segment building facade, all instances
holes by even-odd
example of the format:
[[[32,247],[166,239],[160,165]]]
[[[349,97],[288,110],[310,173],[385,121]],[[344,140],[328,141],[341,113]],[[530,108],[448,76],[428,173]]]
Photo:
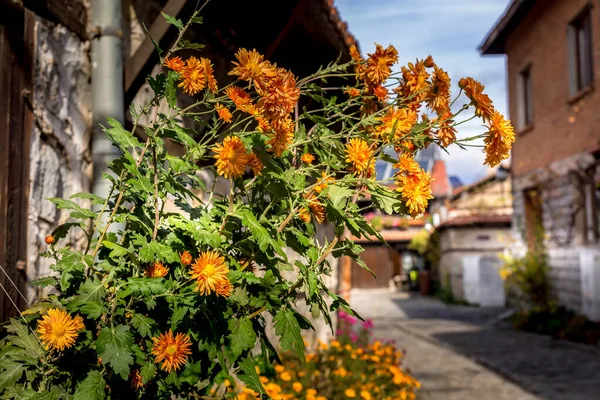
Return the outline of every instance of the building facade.
[[[555,295],[561,304],[600,320],[600,286],[598,257],[599,233],[598,158],[600,147],[600,95],[596,88],[600,82],[600,2],[584,0],[513,0],[483,42],[481,52],[485,55],[506,55],[510,114],[516,133],[516,140],[512,152],[511,168],[513,187],[513,233],[521,252],[536,245],[536,240],[542,240],[549,255],[550,271]]]

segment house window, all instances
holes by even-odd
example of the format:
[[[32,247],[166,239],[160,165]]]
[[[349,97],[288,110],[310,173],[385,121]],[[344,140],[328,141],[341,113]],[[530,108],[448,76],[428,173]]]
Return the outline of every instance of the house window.
[[[533,112],[532,91],[531,70],[531,66],[529,66],[519,73],[519,90],[520,92],[519,117],[521,128],[529,127],[533,122]]]
[[[569,59],[569,75],[571,96],[591,85],[593,81],[593,54],[591,25],[590,10],[587,6],[583,12],[569,24],[568,33]]]
[[[529,250],[534,250],[539,249],[543,243],[544,232],[542,214],[542,201],[539,189],[531,189],[524,192],[525,230],[526,238]]]

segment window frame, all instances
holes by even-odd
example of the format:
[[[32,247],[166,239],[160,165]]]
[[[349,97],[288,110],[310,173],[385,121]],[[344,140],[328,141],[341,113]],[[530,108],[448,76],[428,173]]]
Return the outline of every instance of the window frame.
[[[532,81],[532,64],[529,64],[521,70],[518,75],[518,85],[519,101],[518,105],[519,109],[519,124],[521,129],[525,129],[533,125],[534,117],[533,92]]]
[[[591,7],[588,3],[569,23],[568,28],[569,71],[570,91],[571,98],[573,97],[591,87],[592,87],[595,79],[594,68],[593,37]]]

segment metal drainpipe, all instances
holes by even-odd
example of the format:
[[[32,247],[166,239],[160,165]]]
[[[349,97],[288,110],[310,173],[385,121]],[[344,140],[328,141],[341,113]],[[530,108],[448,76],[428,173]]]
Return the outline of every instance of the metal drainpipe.
[[[102,178],[102,174],[107,172],[107,163],[119,157],[120,153],[117,147],[113,146],[102,130],[101,124],[105,126],[107,118],[111,117],[124,124],[123,61],[122,56],[122,21],[121,0],[91,0],[91,16],[93,36],[91,43],[92,81],[92,97],[93,129],[92,144],[93,174],[92,193],[102,197],[108,196],[111,184],[108,180]]]

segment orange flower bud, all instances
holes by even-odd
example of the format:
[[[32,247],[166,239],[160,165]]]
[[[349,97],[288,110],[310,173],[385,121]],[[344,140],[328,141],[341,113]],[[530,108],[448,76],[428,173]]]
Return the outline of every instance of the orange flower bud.
[[[47,245],[50,245],[54,243],[55,242],[55,238],[51,235],[47,235],[49,236],[46,236],[45,241]]]
[[[180,256],[180,260],[183,265],[189,265],[192,263],[193,259],[192,255],[187,251],[184,251]]]

